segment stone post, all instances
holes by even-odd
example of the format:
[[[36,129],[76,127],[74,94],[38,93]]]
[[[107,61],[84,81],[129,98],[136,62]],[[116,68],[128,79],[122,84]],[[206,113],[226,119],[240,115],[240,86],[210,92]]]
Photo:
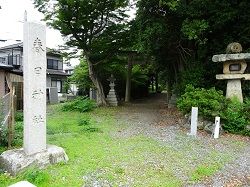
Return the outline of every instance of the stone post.
[[[24,58],[23,65],[24,87],[24,143],[23,147],[26,154],[30,155],[47,150],[46,149],[46,33],[46,27],[40,24],[28,22],[24,22],[24,35],[23,52]]]
[[[189,135],[194,136],[198,135],[197,134],[197,130],[198,116],[198,107],[192,107],[191,118],[191,130]]]
[[[220,117],[216,117],[215,120],[215,124],[214,133],[214,137],[215,139],[219,138],[219,134],[220,124]]]

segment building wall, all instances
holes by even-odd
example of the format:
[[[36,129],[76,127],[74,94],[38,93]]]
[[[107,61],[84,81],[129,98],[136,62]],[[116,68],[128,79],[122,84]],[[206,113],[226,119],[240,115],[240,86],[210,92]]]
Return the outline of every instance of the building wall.
[[[46,87],[51,87],[51,78],[48,74],[46,77]]]

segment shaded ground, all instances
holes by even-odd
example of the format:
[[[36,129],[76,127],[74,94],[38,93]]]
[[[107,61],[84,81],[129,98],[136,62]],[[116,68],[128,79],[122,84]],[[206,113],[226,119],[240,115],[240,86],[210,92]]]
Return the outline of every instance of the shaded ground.
[[[185,186],[250,186],[250,147],[249,138],[245,137],[224,134],[217,140],[213,139],[210,135],[204,132],[199,132],[196,139],[187,136],[188,129],[183,128],[184,121],[182,115],[173,109],[167,109],[166,102],[166,95],[162,94],[151,95],[150,99],[138,101],[132,104],[122,107],[117,114],[117,124],[119,128],[113,135],[114,137],[121,138],[129,138],[142,135],[155,139],[161,144],[174,150],[188,160],[186,164],[177,163],[184,161],[181,159],[172,160],[166,154],[164,159],[155,157],[153,160],[150,154],[147,158],[149,163],[159,164],[163,167],[168,167],[169,160],[176,162],[174,166],[174,172],[175,176],[183,181]],[[209,167],[211,167],[211,172],[207,171]],[[190,178],[189,171],[193,171]],[[213,154],[215,156],[207,156]]]

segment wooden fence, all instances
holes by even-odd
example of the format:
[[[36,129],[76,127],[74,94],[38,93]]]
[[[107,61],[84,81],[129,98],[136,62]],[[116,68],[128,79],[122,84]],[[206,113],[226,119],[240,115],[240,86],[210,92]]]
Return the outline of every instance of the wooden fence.
[[[12,88],[9,93],[2,97],[1,108],[2,109],[1,113],[3,117],[0,127],[3,129],[3,128],[7,128],[8,130],[8,147],[10,148],[14,138],[14,127],[15,117],[14,119],[15,107],[15,88]]]
[[[10,107],[11,103],[10,105],[11,99],[11,93],[8,93],[8,94],[2,97],[2,104],[1,102],[2,107],[1,107],[2,109],[1,114],[3,118],[2,125],[6,127],[8,123],[8,119],[10,115],[11,112]]]

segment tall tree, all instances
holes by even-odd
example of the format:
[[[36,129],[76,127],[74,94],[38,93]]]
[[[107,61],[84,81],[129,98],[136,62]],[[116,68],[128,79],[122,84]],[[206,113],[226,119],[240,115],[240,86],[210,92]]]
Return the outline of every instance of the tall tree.
[[[241,43],[244,49],[250,49],[250,15],[247,10],[250,8],[250,1],[246,0],[179,0],[138,0],[137,5],[138,9],[135,21],[135,25],[138,35],[138,43],[141,50],[154,56],[160,67],[168,69],[167,75],[179,82],[192,83],[197,86],[209,87],[215,83],[215,76],[217,69],[215,64],[210,61],[213,54],[224,53],[227,45],[232,42],[237,41]]]
[[[127,15],[124,13],[129,2],[128,0],[51,0],[34,0],[35,7],[41,12],[44,13],[47,24],[60,31],[62,35],[66,38],[68,46],[75,47],[79,50],[82,50],[82,53],[88,64],[89,76],[97,90],[97,101],[99,105],[107,105],[104,94],[103,87],[95,68],[97,64],[104,62],[109,58],[116,54],[123,44],[124,40],[124,34],[126,34],[126,26],[125,22]]]

